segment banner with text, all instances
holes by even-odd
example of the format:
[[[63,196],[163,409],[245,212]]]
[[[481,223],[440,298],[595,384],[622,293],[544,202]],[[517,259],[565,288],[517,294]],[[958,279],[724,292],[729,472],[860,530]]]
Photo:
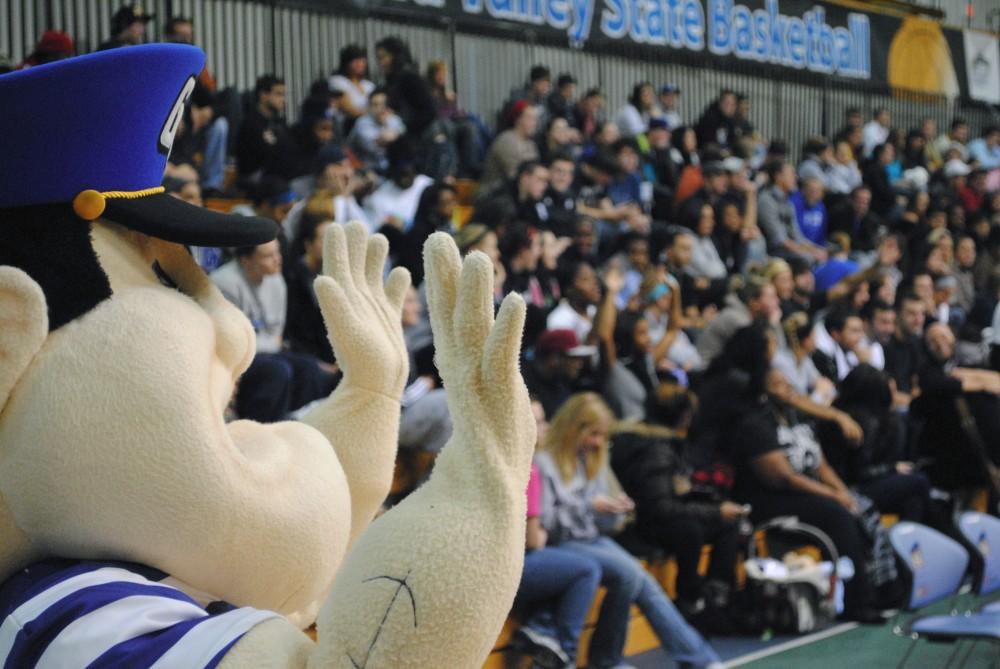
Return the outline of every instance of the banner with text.
[[[956,60],[964,71],[963,53],[951,54],[956,44],[961,49],[961,31],[945,30],[938,23],[915,17],[903,19],[855,10],[836,4],[806,0],[531,0],[344,0],[352,7],[448,16],[461,26],[508,30],[523,36],[525,29],[573,47],[599,50],[603,47],[635,45],[687,60],[693,56],[699,60],[738,61],[772,70],[772,75],[786,68],[820,76],[829,75],[952,96],[968,90],[956,72]]]

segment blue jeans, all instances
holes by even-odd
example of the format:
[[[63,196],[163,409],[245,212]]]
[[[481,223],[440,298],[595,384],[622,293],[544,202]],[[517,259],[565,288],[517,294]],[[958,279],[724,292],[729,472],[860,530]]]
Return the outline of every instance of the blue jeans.
[[[525,554],[523,573],[516,600],[518,606],[525,605],[529,607],[550,600],[554,600],[555,631],[560,645],[570,658],[576,658],[580,634],[601,580],[601,568],[595,560],[578,552],[556,547],[548,547]]]
[[[228,120],[224,117],[219,117],[208,127],[206,144],[203,162],[199,174],[199,179],[202,189],[222,190],[224,185],[226,150],[228,139]]]
[[[715,651],[684,619],[653,577],[641,567],[638,561],[610,538],[600,537],[591,541],[570,541],[559,544],[562,548],[589,556],[600,564],[602,572],[602,583],[607,589],[595,631],[591,641],[588,667],[595,669],[613,667],[621,662],[630,618],[630,606],[633,602],[639,607],[668,653],[679,663],[689,663],[696,667],[703,667],[720,660]]]

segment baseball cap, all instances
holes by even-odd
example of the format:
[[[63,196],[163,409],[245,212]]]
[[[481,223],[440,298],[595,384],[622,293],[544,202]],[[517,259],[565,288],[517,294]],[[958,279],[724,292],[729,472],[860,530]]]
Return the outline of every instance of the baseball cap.
[[[682,91],[677,84],[671,82],[663,85],[660,89],[659,94],[662,95],[672,93],[678,94]]]
[[[535,348],[537,354],[542,356],[557,353],[573,357],[591,357],[597,353],[597,347],[592,345],[581,345],[575,332],[569,329],[556,329],[543,332],[536,341]]]

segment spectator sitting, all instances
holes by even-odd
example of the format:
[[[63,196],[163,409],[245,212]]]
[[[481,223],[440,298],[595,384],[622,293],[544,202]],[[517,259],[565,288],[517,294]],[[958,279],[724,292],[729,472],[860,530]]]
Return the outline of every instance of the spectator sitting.
[[[336,377],[322,369],[314,357],[284,351],[283,335],[287,311],[287,286],[281,274],[282,262],[278,242],[274,240],[257,246],[236,248],[236,258],[212,273],[211,277],[226,298],[243,312],[252,325],[256,335],[256,355],[241,379],[236,396],[236,412],[238,417],[263,422],[274,422],[286,419],[289,413],[330,393],[336,382]]]
[[[903,456],[897,434],[898,421],[891,412],[892,395],[887,377],[869,365],[860,365],[844,379],[835,406],[849,413],[863,427],[865,438],[860,446],[849,444],[833,426],[821,426],[819,436],[832,465],[847,483],[873,500],[881,512],[897,514],[901,520],[927,524],[949,534],[956,535],[956,529],[931,497],[931,485],[926,475],[918,471],[913,463]]]
[[[136,4],[127,4],[119,8],[111,18],[111,38],[100,44],[97,50],[101,51],[116,48],[142,44],[146,34],[146,24],[155,18],[155,15],[145,13],[142,7]]]
[[[822,322],[817,322],[814,328],[817,349],[813,354],[813,360],[818,370],[830,380],[837,382],[845,378],[859,363],[868,361],[868,351],[863,345],[864,325],[860,315],[845,304],[837,304],[827,312]]]
[[[966,184],[959,189],[959,196],[966,213],[968,215],[976,214],[984,210],[987,202],[987,174],[984,169],[978,168],[971,171],[966,178]]]
[[[725,281],[728,276],[727,269],[720,256],[714,241],[714,233],[716,225],[715,216],[715,210],[709,204],[704,204],[701,208],[696,222],[693,228],[694,232],[690,263],[685,269],[687,273],[697,278],[703,278],[712,281]]]
[[[692,228],[699,218],[702,206],[706,204],[720,211],[723,203],[731,199],[730,195],[731,177],[721,161],[707,161],[701,167],[701,172],[704,179],[704,185],[682,203],[679,214],[679,218],[682,224]]]
[[[787,349],[776,351],[772,363],[772,368],[781,373],[797,394],[808,397],[817,404],[828,407],[836,396],[836,387],[833,381],[821,374],[812,360],[812,356],[815,352],[814,322],[808,314],[802,311],[793,313],[781,323],[788,343]]]
[[[970,159],[976,161],[979,167],[987,172],[1000,168],[1000,126],[991,126],[984,129],[982,137],[969,142],[968,149]]]
[[[20,70],[72,57],[75,53],[75,47],[72,39],[68,33],[56,30],[47,30],[41,36],[33,51],[15,69]]]
[[[388,107],[398,114],[405,128],[405,135],[416,148],[421,172],[441,178],[453,173],[455,158],[450,136],[445,132],[446,128],[434,123],[437,119],[437,107],[427,82],[418,72],[407,44],[397,36],[388,36],[376,43],[376,57],[384,76]]]
[[[535,623],[532,616],[528,615],[515,634],[515,646],[530,649],[537,664],[550,660],[546,666],[568,667],[575,665],[580,634],[591,606],[601,578],[601,569],[597,562],[579,553],[548,545],[548,536],[539,518],[542,505],[543,486],[541,477],[536,466],[532,465],[527,494],[526,550],[521,581],[513,609],[521,611],[527,608],[529,614],[534,610],[551,608],[554,614],[556,638],[552,638]],[[535,415],[538,444],[543,443],[548,426],[543,408],[538,401],[532,401],[532,408]]]
[[[890,217],[893,213],[896,206],[896,197],[892,185],[888,169],[891,164],[896,160],[896,149],[893,144],[886,142],[875,147],[871,158],[863,172],[864,183],[868,186],[871,192],[871,209],[881,217]]]
[[[956,490],[966,486],[996,485],[997,477],[996,465],[1000,455],[1000,374],[994,371],[956,366],[955,359],[955,338],[950,328],[942,323],[935,323],[927,327],[924,339],[926,356],[919,373],[920,396],[911,404],[911,412],[924,419],[917,446],[919,454],[935,459],[928,472],[934,484],[948,490]]]
[[[967,145],[969,132],[969,128],[967,123],[964,119],[958,118],[954,118],[947,133],[942,133],[935,141],[935,147],[946,163],[948,152],[954,151],[958,152],[956,158],[962,161],[966,161],[969,157]]]
[[[865,124],[862,131],[863,141],[863,156],[866,158],[871,157],[876,147],[886,143],[889,137],[891,118],[888,108],[878,108],[874,110],[872,120]]]
[[[782,315],[785,316],[786,304],[794,313],[796,305],[790,302],[794,295],[794,282],[791,265],[787,262],[779,258],[773,258],[763,269],[762,277],[774,286],[776,295],[782,310]]]
[[[547,328],[551,330],[569,329],[574,332],[578,340],[587,343],[594,342],[597,333],[592,332],[598,304],[601,300],[602,294],[598,277],[593,267],[584,260],[567,264],[560,268],[560,288],[563,298],[555,309],[547,316]]]
[[[423,191],[434,182],[431,178],[423,174],[417,174],[417,163],[416,148],[408,137],[404,136],[389,145],[387,152],[388,164],[388,178],[366,199],[364,204],[368,220],[376,227],[389,226],[398,231],[408,232],[412,226]]]
[[[573,330],[547,330],[540,335],[535,344],[533,359],[524,365],[523,372],[526,385],[531,393],[544,407],[546,415],[554,415],[573,393],[589,359],[597,353],[597,347],[592,345],[581,345]]]
[[[871,189],[864,184],[853,189],[848,200],[838,205],[830,212],[828,230],[830,239],[833,232],[842,232],[848,236],[852,248],[862,252],[868,252],[875,249],[882,222],[881,218],[871,210],[872,196]]]
[[[216,114],[214,94],[202,85],[196,84],[178,130],[165,173],[169,176],[191,177],[184,173],[178,174],[180,168],[186,167],[194,173],[203,191],[219,195],[224,189],[225,166],[229,127],[227,119]]]
[[[336,372],[334,353],[328,339],[323,319],[315,293],[313,284],[322,267],[325,231],[332,223],[332,200],[328,198],[312,199],[304,212],[298,231],[297,248],[303,249],[303,255],[293,258],[285,272],[288,294],[287,318],[284,330],[284,338],[291,351],[306,354],[316,358],[320,367],[332,374]]]
[[[627,102],[618,113],[615,120],[622,138],[633,138],[644,133],[651,118],[659,115],[656,106],[656,97],[654,88],[650,82],[640,82],[635,85]]]
[[[354,120],[362,116],[366,113],[369,101],[369,97],[376,87],[368,78],[368,62],[366,50],[361,46],[354,44],[349,44],[342,48],[339,55],[339,64],[337,70],[330,78],[328,83],[330,90],[340,90],[344,95],[340,108],[351,118],[349,125],[353,125]]]
[[[845,196],[849,194],[862,183],[862,175],[849,144],[843,141],[838,141],[833,154],[833,161],[830,165],[826,175],[828,190],[832,195]]]
[[[678,103],[681,92],[680,88],[675,84],[671,83],[667,83],[660,88],[659,95],[661,118],[665,121],[667,128],[672,131],[682,126],[683,124],[682,118],[678,110]]]
[[[522,224],[518,224],[508,228],[500,245],[501,258],[507,270],[507,278],[503,287],[504,293],[515,292],[522,296],[531,312],[537,310],[539,320],[544,319],[555,305],[558,294],[558,284],[554,288],[550,277],[544,282],[539,279],[538,272],[542,254],[542,238],[541,233]]]
[[[423,255],[423,246],[428,237],[435,232],[440,231],[451,233],[453,229],[453,218],[457,200],[457,194],[454,186],[446,183],[437,183],[426,188],[421,195],[413,224],[407,232],[400,235],[395,228],[389,229],[383,228],[382,232],[387,234],[390,244],[390,250],[398,265],[405,267],[410,271],[412,286],[421,287],[424,275]]]
[[[601,114],[604,102],[604,96],[600,89],[592,88],[587,90],[573,109],[573,113],[570,120],[572,125],[580,132],[582,141],[587,142],[591,141],[603,121]]]
[[[715,652],[694,629],[687,624],[652,576],[636,560],[610,538],[601,535],[601,528],[610,527],[635,506],[625,494],[611,496],[608,480],[608,436],[613,416],[599,397],[590,393],[580,395],[567,402],[554,417],[536,461],[543,483],[543,503],[540,519],[553,544],[593,558],[601,565],[602,583],[607,589],[595,631],[590,644],[588,664],[595,669],[620,667],[627,631],[631,604],[637,604],[668,653],[678,661],[693,667],[717,669],[722,666]]]
[[[549,180],[549,170],[538,161],[527,161],[518,166],[516,177],[510,185],[497,192],[491,197],[480,202],[477,208],[477,214],[485,210],[505,207],[513,212],[514,219],[538,229],[546,229],[549,218],[549,212],[544,199]]]
[[[568,73],[562,73],[558,76],[555,90],[548,97],[547,104],[549,119],[560,118],[564,119],[568,122],[571,121],[573,115],[577,81],[573,75]]]
[[[653,173],[653,199],[651,213],[654,220],[664,221],[673,218],[673,201],[679,178],[679,170],[672,157],[671,131],[663,118],[651,119],[646,136],[648,147],[643,156],[644,162]]]
[[[794,168],[788,162],[771,163],[767,170],[772,185],[761,192],[758,199],[758,213],[760,226],[767,240],[768,252],[772,255],[784,258],[799,257],[812,262],[822,262],[826,260],[827,254],[823,248],[814,244],[804,235],[797,222],[795,209],[789,198],[791,193],[796,190],[797,180]]]
[[[801,186],[800,190],[791,194],[790,200],[795,210],[797,224],[804,237],[816,246],[825,247],[827,231],[827,214],[824,202],[824,186],[822,181],[815,177],[810,177],[801,181]]]
[[[357,158],[366,169],[371,169],[383,175],[387,174],[389,165],[388,154],[388,146],[398,139],[406,130],[402,121],[387,104],[387,95],[385,89],[377,88],[370,94],[366,113],[357,119],[348,138],[348,144]]]
[[[737,102],[737,97],[735,92],[729,89],[722,89],[719,94],[718,98],[707,107],[698,121],[696,127],[697,139],[700,146],[715,145],[728,153],[735,145],[734,131],[736,122]]]
[[[739,535],[738,521],[746,515],[746,508],[727,500],[704,499],[692,493],[689,464],[684,457],[684,443],[675,432],[664,425],[666,406],[654,400],[645,423],[626,423],[612,435],[611,466],[627,494],[636,502],[636,530],[645,542],[673,554],[677,562],[677,606],[688,617],[699,614],[704,621],[710,616],[723,620],[735,585],[735,568]],[[707,544],[712,546],[708,572],[704,579],[699,573],[703,547]]]
[[[833,146],[823,137],[818,136],[808,139],[802,149],[804,157],[798,167],[798,176],[800,183],[804,183],[806,179],[812,178],[819,179],[824,187],[828,188],[831,184],[831,177],[832,167],[835,160]]]
[[[650,269],[651,263],[648,238],[640,233],[630,233],[623,236],[621,240],[623,252],[611,260],[612,263],[617,263],[623,274],[623,286],[616,296],[615,303],[619,310],[628,308],[630,304],[634,307],[641,298],[639,294],[641,284],[646,273]]]
[[[241,204],[233,207],[232,213],[248,216],[256,216],[271,220],[279,226],[280,230],[277,240],[283,261],[291,260],[290,243],[295,237],[296,231],[285,226],[285,222],[297,201],[297,197],[284,179],[276,176],[267,176],[254,186],[252,193],[252,205]]]
[[[747,327],[737,332],[707,372],[701,395],[703,402],[694,426],[701,451],[720,454],[735,468],[734,499],[752,505],[751,517],[756,523],[787,514],[791,508],[801,521],[818,527],[830,537],[841,556],[847,556],[855,565],[855,577],[845,583],[844,617],[865,622],[883,622],[881,616],[873,609],[874,591],[867,570],[868,543],[857,520],[858,502],[826,461],[808,425],[798,421],[796,415],[777,399],[793,392],[782,374],[769,372],[774,344],[761,325]]]
[[[299,176],[314,174],[318,163],[320,153],[327,144],[338,142],[336,127],[330,102],[332,98],[326,88],[326,82],[321,80],[317,83],[322,90],[308,96],[301,106],[300,120],[291,128],[290,133],[296,148],[297,171]]]
[[[194,45],[194,27],[192,18],[181,16],[173,16],[167,22],[163,29],[164,42],[180,44]],[[212,93],[217,93],[217,83],[206,64],[198,75],[198,83]]]
[[[489,148],[479,188],[480,193],[488,194],[507,181],[514,178],[519,165],[527,161],[537,161],[539,157],[537,147],[533,139],[538,127],[538,112],[526,101],[520,101],[511,107],[512,127],[500,134]]]
[[[238,175],[245,186],[256,183],[265,175],[273,175],[289,180],[299,176],[295,158],[295,149],[283,117],[286,101],[286,88],[283,80],[273,75],[264,75],[257,79],[254,91],[255,106],[245,116],[237,134],[235,149]]]
[[[702,360],[702,368],[709,366],[716,357],[720,355],[730,338],[739,330],[757,321],[773,322],[780,319],[780,308],[773,284],[759,280],[750,280],[736,293],[730,293],[726,295],[724,307],[699,335],[697,342],[697,348]]]
[[[659,268],[654,268],[646,272],[640,287],[640,306],[649,326],[649,338],[653,352],[653,359],[657,369],[667,370],[678,380],[683,381],[689,371],[700,368],[703,362],[684,328],[685,322],[681,308],[679,285],[676,279]]]
[[[163,183],[166,193],[197,207],[204,206],[201,189],[196,180],[189,181],[165,176]],[[210,273],[222,265],[224,258],[224,250],[217,247],[204,247],[189,245],[188,248],[198,265],[208,273]]]
[[[704,316],[710,317],[721,304],[725,296],[727,284],[725,274],[714,279],[700,273],[703,268],[692,268],[692,259],[694,255],[695,237],[688,229],[678,229],[673,236],[665,253],[666,268],[680,283],[680,295],[684,316],[696,322]],[[716,264],[709,254],[705,254],[709,267],[725,269],[720,259]],[[701,237],[706,242],[711,244],[711,237]],[[705,205],[706,217],[712,208]]]
[[[578,131],[570,126],[568,121],[563,116],[551,116],[548,121],[539,147],[540,160],[545,163],[550,163],[555,157],[563,155],[572,156],[580,152],[579,144],[580,140]]]
[[[574,180],[576,169],[575,162],[568,156],[564,154],[554,156],[548,166],[549,174],[548,186],[541,201],[548,215],[546,220],[537,222],[540,229],[551,231],[556,237],[569,238],[573,236],[577,215],[577,194],[574,184]]]
[[[545,127],[548,120],[548,110],[547,103],[552,89],[551,80],[551,74],[549,68],[540,64],[536,64],[530,70],[527,84],[522,87],[512,90],[508,99],[501,111],[498,128],[507,128],[516,122],[517,116],[513,111],[519,102],[523,101],[535,110],[538,127]]]

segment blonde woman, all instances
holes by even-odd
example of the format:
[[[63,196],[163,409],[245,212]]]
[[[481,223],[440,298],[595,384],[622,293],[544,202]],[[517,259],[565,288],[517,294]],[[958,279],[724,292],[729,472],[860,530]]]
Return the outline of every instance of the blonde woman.
[[[624,494],[614,496],[609,493],[608,464],[608,440],[613,418],[610,410],[597,394],[587,393],[572,396],[554,416],[535,461],[543,482],[542,506],[539,517],[551,544],[587,555],[599,563],[602,570],[602,583],[607,589],[589,651],[589,668],[610,669],[622,666],[622,656],[628,628],[630,607],[634,602],[645,615],[664,647],[681,666],[718,668],[722,666],[716,653],[698,633],[688,625],[658,584],[633,557],[611,539],[602,535],[602,530],[614,526],[635,504]]]

